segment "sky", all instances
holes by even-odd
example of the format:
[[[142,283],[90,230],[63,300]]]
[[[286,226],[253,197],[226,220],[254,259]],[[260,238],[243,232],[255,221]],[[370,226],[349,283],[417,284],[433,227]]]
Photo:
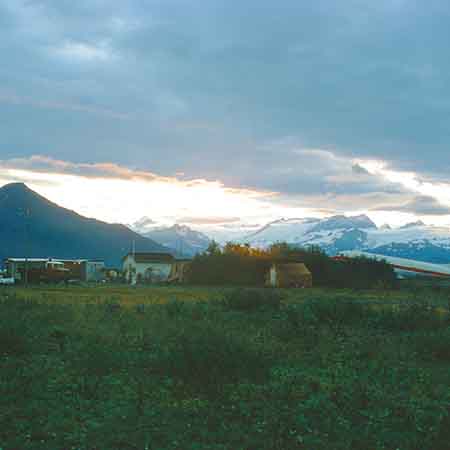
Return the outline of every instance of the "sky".
[[[86,215],[111,222],[132,223],[145,216],[159,224],[184,223],[193,226],[257,227],[277,218],[367,213],[377,224],[401,225],[421,218],[425,223],[450,226],[450,60],[447,53],[450,40],[450,3],[445,0],[302,0],[269,1],[187,0],[0,0],[0,185],[20,180],[51,200]]]

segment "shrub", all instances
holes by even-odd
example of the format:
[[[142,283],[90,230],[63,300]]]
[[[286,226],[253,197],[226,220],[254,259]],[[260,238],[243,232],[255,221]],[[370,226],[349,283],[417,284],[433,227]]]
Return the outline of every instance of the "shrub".
[[[116,313],[120,312],[121,308],[121,304],[119,302],[111,301],[105,303],[105,309],[106,313]]]
[[[426,359],[440,361],[444,363],[450,362],[450,330],[449,329],[431,333],[416,335],[412,337],[414,347],[417,353],[421,358]]]
[[[120,370],[123,364],[123,360],[120,353],[100,342],[94,342],[86,340],[78,350],[76,354],[72,355],[70,362],[75,371],[80,375],[80,379],[82,392],[92,398],[97,395],[103,378],[111,374]]]
[[[176,299],[172,299],[166,303],[165,306],[165,310],[169,318],[174,318],[179,316],[182,315],[185,309],[185,305],[184,302]]]
[[[26,338],[23,334],[21,327],[16,327],[9,325],[0,328],[0,356],[23,356],[29,352],[29,346]]]
[[[325,299],[321,300],[315,300],[307,302],[303,307],[302,316],[306,321],[336,326],[337,325],[349,325],[353,324],[357,325],[363,322],[367,317],[367,313],[368,311],[366,306],[354,300],[346,299]]]
[[[0,356],[4,355],[13,356],[21,356],[31,352],[30,342],[28,336],[30,330],[28,325],[33,326],[37,323],[27,320],[28,314],[37,304],[27,300],[21,300],[15,295],[5,296],[0,301],[0,315],[1,319],[0,326]]]
[[[166,342],[160,344],[159,352],[153,362],[153,366],[165,375],[178,379],[195,388],[209,392],[216,391],[226,384],[237,383],[247,379],[256,382],[264,380],[270,368],[271,363],[270,358],[241,337],[224,332],[204,323],[189,324],[189,327],[181,329]]]
[[[311,320],[311,316],[304,314],[304,308],[292,306],[290,306],[285,309],[281,315],[281,317],[271,321],[272,325],[272,334],[285,343],[296,341],[296,344],[305,349],[311,349],[315,347],[319,339],[320,330],[317,326],[316,320]]]
[[[443,318],[438,315],[435,308],[428,304],[415,302],[411,304],[403,304],[400,306],[383,306],[374,317],[374,324],[392,331],[406,331],[431,330],[442,328],[449,325],[448,317]]]
[[[264,277],[270,265],[267,260],[255,256],[231,253],[225,254],[207,254],[197,255],[191,262],[187,275],[188,281],[193,284],[202,284],[223,286],[223,285],[246,286],[260,286],[264,285]]]
[[[279,309],[281,302],[281,295],[278,291],[271,289],[252,289],[248,288],[246,289],[235,289],[226,293],[224,299],[224,304],[227,309],[232,310],[249,312],[264,309]]]

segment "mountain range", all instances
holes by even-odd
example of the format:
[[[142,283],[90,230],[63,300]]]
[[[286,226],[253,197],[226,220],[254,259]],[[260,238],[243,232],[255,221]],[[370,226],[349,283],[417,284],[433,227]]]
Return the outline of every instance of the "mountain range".
[[[152,219],[145,217],[132,225],[110,224],[97,220],[84,217],[49,201],[21,183],[13,183],[0,188],[0,261],[7,257],[39,257],[103,259],[110,266],[119,266],[124,255],[130,251],[134,241],[136,252],[170,252],[177,255],[192,256],[206,249],[211,240],[207,233],[178,224],[167,227],[158,226]],[[273,221],[250,233],[244,231],[240,233],[233,229],[229,237],[224,236],[220,243],[224,243],[229,240],[263,248],[277,242],[286,242],[294,246],[318,246],[331,255],[346,251],[360,251],[433,263],[450,264],[450,228],[431,226],[419,221],[397,228],[386,226],[378,227],[366,214],[352,217],[337,215],[325,219],[313,218],[292,218]]]
[[[450,229],[446,227],[429,226],[421,222],[414,222],[398,228],[392,228],[388,226],[377,227],[373,221],[365,215],[351,217],[339,216],[323,219],[310,218],[296,219],[281,219],[270,223],[251,234],[241,237],[240,242],[247,242],[254,246],[261,247],[266,247],[276,242],[285,242],[298,246],[318,246],[331,255],[344,251],[357,250],[384,255],[418,260],[433,263],[446,264],[450,263]]]
[[[146,252],[169,252],[170,250],[150,239],[136,233],[123,225],[117,224],[111,224],[84,217],[74,212],[54,204],[30,189],[23,183],[11,183],[0,188],[0,262],[9,257],[39,257],[103,259],[108,266],[120,266],[122,257],[132,248],[133,242],[137,251]]]
[[[325,219],[311,218],[298,218],[280,219],[269,223],[250,233],[242,232],[239,236],[235,229],[228,239],[226,235],[220,242],[224,243],[228,240],[243,243],[248,243],[256,247],[265,248],[276,242],[286,242],[294,246],[318,246],[332,256],[344,251],[361,251],[390,256],[417,260],[431,263],[446,264],[450,263],[450,229],[445,227],[429,226],[420,221],[408,224],[398,228],[392,228],[387,225],[379,227],[366,215],[352,216],[337,215]],[[191,255],[206,248],[210,239],[206,234],[197,232],[186,226],[176,225],[169,227],[156,227],[153,221],[147,217],[133,225],[133,229],[171,248],[179,250],[181,246],[189,251]]]
[[[174,225],[167,227],[155,226],[154,221],[149,218],[144,217],[129,227],[143,236],[153,240],[164,246],[169,248],[180,256],[191,257],[206,250],[211,241],[209,237],[203,233],[192,229],[185,225],[174,224]]]

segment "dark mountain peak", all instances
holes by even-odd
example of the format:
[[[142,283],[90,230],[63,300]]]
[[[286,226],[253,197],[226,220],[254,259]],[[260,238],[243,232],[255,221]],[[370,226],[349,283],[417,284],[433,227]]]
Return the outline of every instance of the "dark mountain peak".
[[[19,182],[15,182],[7,184],[0,188],[0,197],[11,196],[22,196],[20,197],[27,196],[38,195],[28,187],[25,183]]]
[[[33,190],[23,183],[11,183],[0,188],[0,210],[5,211],[5,218],[13,216],[21,217],[25,214],[34,220],[39,218],[48,221],[53,221],[71,216],[73,219],[77,218],[87,220],[75,212],[58,205],[52,202]]]
[[[4,210],[6,214],[10,216],[13,215],[22,216],[27,212],[28,216],[33,211],[41,211],[44,204],[49,202],[38,194],[29,188],[23,183],[11,183],[0,188],[0,210]]]
[[[26,190],[30,191],[30,190],[25,183],[21,182],[15,182],[7,184],[0,188],[0,190],[9,191],[15,191]]]
[[[167,249],[150,239],[141,236],[122,225],[105,223],[101,221],[84,217],[70,210],[61,207],[35,192],[22,183],[12,183],[0,188],[0,240],[2,244],[0,251],[0,261],[7,257],[36,257],[49,256],[63,258],[81,258],[104,259],[108,265],[119,266],[122,257],[131,248],[133,241],[138,251],[167,251]]]

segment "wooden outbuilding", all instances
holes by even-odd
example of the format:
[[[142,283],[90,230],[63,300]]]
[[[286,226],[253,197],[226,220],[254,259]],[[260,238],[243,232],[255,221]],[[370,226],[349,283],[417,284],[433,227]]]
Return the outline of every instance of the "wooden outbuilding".
[[[191,260],[189,259],[176,259],[172,264],[171,272],[169,276],[167,281],[173,283],[184,283],[186,276]]]
[[[287,263],[273,263],[270,268],[266,278],[266,284],[267,286],[283,288],[308,288],[312,287],[313,282],[311,273],[304,263],[299,263],[289,262]]]

